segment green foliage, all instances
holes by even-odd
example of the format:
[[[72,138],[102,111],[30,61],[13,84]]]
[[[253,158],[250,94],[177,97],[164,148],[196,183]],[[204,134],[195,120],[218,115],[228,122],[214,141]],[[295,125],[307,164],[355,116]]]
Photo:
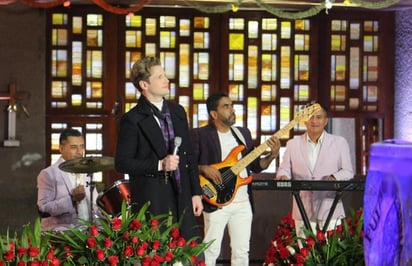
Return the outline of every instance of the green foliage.
[[[316,235],[310,230],[306,230],[305,233],[308,237],[315,239],[315,243],[312,248],[305,262],[305,265],[313,266],[324,265],[344,265],[361,266],[365,265],[364,258],[363,233],[363,211],[361,210],[355,211],[351,209],[351,215],[341,220],[341,225],[336,226],[334,230],[329,231],[324,234],[319,230]]]

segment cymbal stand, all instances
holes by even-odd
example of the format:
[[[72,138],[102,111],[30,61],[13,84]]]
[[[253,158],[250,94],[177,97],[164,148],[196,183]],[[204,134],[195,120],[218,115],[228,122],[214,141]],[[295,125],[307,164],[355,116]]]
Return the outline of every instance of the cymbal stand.
[[[96,186],[96,184],[93,180],[93,173],[87,173],[88,178],[89,176],[89,181],[87,182],[89,187],[90,193],[90,200],[89,217],[89,221],[92,225],[93,223],[93,204],[94,199],[93,198],[94,190]]]

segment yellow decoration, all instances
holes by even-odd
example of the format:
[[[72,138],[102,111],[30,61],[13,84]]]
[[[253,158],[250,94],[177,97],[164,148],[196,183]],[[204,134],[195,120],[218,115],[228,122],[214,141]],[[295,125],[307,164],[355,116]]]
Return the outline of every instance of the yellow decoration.
[[[239,8],[239,6],[232,4],[232,10],[233,12],[237,12]]]

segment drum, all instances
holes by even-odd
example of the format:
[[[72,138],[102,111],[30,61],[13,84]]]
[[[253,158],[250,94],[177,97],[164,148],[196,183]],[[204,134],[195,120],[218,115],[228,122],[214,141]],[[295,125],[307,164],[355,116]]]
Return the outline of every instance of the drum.
[[[125,199],[129,207],[130,203],[130,188],[128,180],[119,180],[115,181],[113,185],[107,189],[103,191],[103,194],[98,197],[97,201],[97,205],[104,211],[108,214],[114,217],[120,216],[121,212],[122,203]]]

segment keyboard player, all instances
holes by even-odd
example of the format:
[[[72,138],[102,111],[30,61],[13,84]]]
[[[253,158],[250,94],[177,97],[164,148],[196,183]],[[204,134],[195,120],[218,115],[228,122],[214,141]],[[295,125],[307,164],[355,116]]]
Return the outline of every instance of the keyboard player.
[[[350,152],[348,143],[345,138],[325,132],[325,128],[328,122],[328,114],[326,108],[322,105],[322,109],[315,113],[309,120],[305,122],[306,131],[303,135],[297,136],[287,142],[286,149],[283,156],[283,159],[276,174],[276,180],[347,180],[353,178],[354,174],[350,156]],[[322,229],[335,197],[335,191],[316,191],[300,191],[300,197],[314,233],[317,226]],[[295,199],[293,198],[292,215],[295,220],[296,229],[298,236],[304,236],[303,231],[304,223]],[[327,228],[331,229],[340,223],[340,219],[346,216],[343,205],[341,201],[339,201]]]

